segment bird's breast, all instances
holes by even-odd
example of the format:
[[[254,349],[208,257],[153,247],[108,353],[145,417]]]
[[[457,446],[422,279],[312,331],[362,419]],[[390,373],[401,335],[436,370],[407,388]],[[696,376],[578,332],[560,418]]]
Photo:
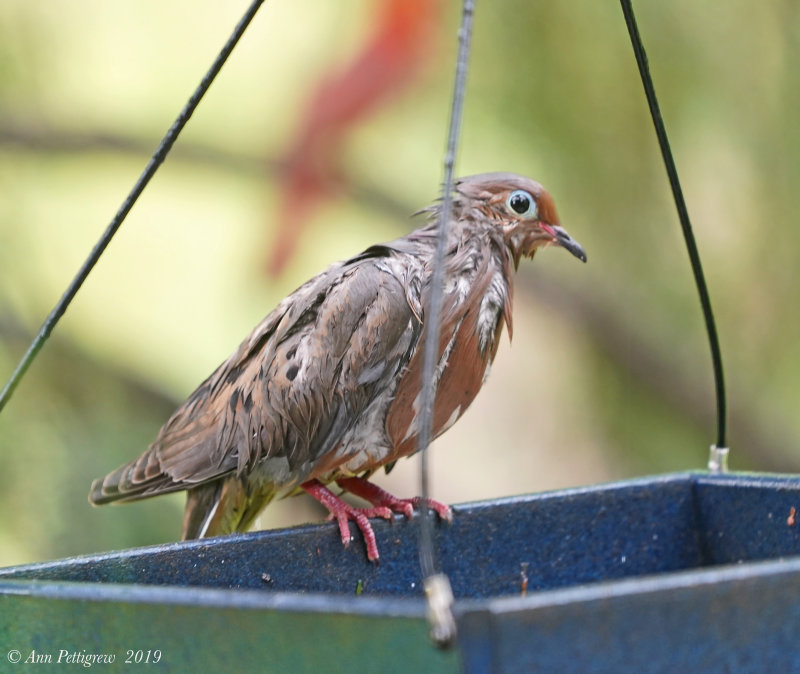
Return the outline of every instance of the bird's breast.
[[[453,425],[473,401],[486,379],[499,342],[505,315],[509,309],[510,289],[502,271],[487,262],[473,278],[473,282],[467,294],[451,293],[445,296],[440,333],[439,359],[434,376],[437,386],[433,420],[433,436],[438,436]],[[390,460],[411,454],[417,450],[421,404],[420,396],[425,333],[424,328],[418,346],[407,368],[401,373],[398,385],[387,413],[385,429],[393,449]]]

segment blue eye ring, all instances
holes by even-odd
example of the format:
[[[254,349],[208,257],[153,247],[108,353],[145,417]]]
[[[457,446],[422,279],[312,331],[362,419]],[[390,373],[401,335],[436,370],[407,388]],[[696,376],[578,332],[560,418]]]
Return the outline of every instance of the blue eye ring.
[[[538,213],[536,201],[530,193],[524,190],[514,190],[508,197],[506,203],[507,208],[514,214],[527,219],[536,218]]]

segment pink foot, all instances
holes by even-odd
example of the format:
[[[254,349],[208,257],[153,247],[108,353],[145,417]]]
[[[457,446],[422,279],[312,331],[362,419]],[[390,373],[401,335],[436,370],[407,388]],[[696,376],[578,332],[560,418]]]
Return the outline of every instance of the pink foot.
[[[365,479],[356,477],[336,479],[337,484],[343,489],[370,502],[375,506],[388,508],[395,512],[404,514],[408,519],[412,518],[414,508],[419,508],[422,504],[422,497],[417,497],[402,499],[396,497]],[[434,510],[440,518],[448,522],[452,522],[452,512],[449,506],[440,502],[428,498],[428,507]]]
[[[317,480],[311,480],[300,485],[303,489],[327,508],[330,514],[329,519],[336,518],[344,547],[348,547],[352,537],[349,528],[348,520],[353,520],[361,531],[365,541],[368,559],[377,562],[379,557],[375,535],[368,518],[375,517],[392,518],[392,511],[387,507],[380,506],[369,508],[358,508],[350,505],[337,496]]]

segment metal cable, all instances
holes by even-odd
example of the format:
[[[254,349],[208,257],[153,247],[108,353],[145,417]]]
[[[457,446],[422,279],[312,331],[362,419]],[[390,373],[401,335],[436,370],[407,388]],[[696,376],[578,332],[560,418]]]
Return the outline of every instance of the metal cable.
[[[623,12],[658,139],[659,145],[672,191],[698,292],[709,340],[716,391],[717,411],[717,442],[712,448],[712,463],[717,454],[718,470],[724,470],[724,461],[718,455],[723,454],[727,459],[726,430],[726,397],[722,359],[714,317],[699,255],[678,175],[650,73],[646,54],[637,26],[631,0],[620,0]]]
[[[451,608],[453,597],[447,577],[439,571],[432,531],[431,513],[428,507],[429,487],[429,470],[427,450],[432,438],[436,382],[434,378],[438,357],[444,278],[443,268],[448,230],[452,209],[453,172],[460,131],[470,48],[474,0],[464,0],[458,37],[459,43],[447,144],[444,161],[444,175],[443,196],[439,219],[431,285],[430,305],[426,309],[424,351],[418,443],[421,459],[420,477],[422,502],[420,525],[419,555],[428,605],[428,615],[431,626],[431,637],[437,645],[444,647],[451,644],[455,636],[455,623]]]
[[[177,138],[207,91],[253,18],[264,0],[254,0],[238,24],[211,66],[165,135],[139,178],[102,235],[56,305],[47,317],[23,357],[0,393],[0,412],[4,408],[24,375],[92,270],[102,255],[131,209],[169,152]]]

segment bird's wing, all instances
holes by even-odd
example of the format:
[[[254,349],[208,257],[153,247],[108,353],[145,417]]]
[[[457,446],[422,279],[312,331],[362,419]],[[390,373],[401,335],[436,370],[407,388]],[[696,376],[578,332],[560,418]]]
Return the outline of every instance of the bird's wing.
[[[261,461],[269,458],[275,484],[293,484],[308,479],[319,461],[336,449],[347,430],[378,394],[409,360],[419,334],[419,311],[407,295],[398,260],[403,254],[384,246],[376,246],[348,261],[333,266],[288,296],[170,418],[146,453],[93,485],[89,499],[96,503],[136,499],[195,486],[229,473],[247,474]]]

